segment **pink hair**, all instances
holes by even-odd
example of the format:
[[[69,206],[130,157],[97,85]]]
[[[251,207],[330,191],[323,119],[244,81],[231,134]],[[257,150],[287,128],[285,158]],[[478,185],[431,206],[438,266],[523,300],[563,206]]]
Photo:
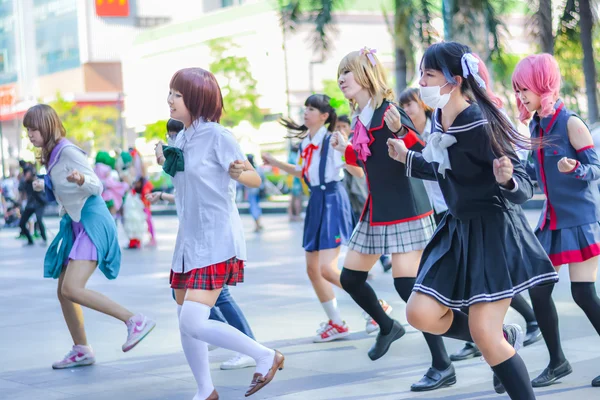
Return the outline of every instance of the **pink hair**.
[[[540,117],[546,117],[554,113],[554,105],[558,99],[561,81],[561,77],[559,67],[555,58],[552,55],[545,53],[529,56],[520,61],[516,66],[512,76],[512,84],[515,92],[516,102],[520,113],[519,118],[521,122],[525,123],[531,118],[531,114],[522,102],[516,92],[525,88],[531,91],[535,94],[541,97],[541,104]]]
[[[472,53],[479,61],[478,69],[479,69],[478,73],[480,77],[484,80],[486,87],[486,92],[491,101],[498,109],[502,109],[504,106],[502,99],[495,94],[491,88],[489,76],[489,72],[485,64],[481,58],[476,54]]]

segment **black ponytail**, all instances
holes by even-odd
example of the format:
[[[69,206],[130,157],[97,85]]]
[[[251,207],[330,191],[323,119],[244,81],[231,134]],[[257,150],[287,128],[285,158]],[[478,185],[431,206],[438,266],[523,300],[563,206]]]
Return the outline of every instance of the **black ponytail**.
[[[468,76],[463,79],[460,90],[463,95],[474,100],[478,105],[488,122],[485,128],[489,136],[493,151],[498,156],[506,155],[514,152],[516,148],[531,150],[539,149],[546,141],[542,139],[526,137],[520,134],[506,116],[496,106],[489,98],[485,89],[479,86],[470,70]],[[463,76],[462,65],[462,56],[467,53],[471,53],[471,49],[467,46],[456,42],[441,42],[430,46],[424,53],[421,64],[421,69],[433,69],[443,73],[448,82],[455,85],[458,83],[454,77]]]
[[[337,121],[337,115],[335,110],[330,103],[331,101],[329,96],[322,94],[314,94],[309,96],[305,102],[305,107],[312,107],[317,109],[322,113],[329,113],[328,119],[325,121],[325,125],[330,133],[334,131]],[[304,125],[300,125],[288,118],[280,118],[279,123],[291,132],[286,138],[298,138],[302,139],[306,137],[309,128]]]

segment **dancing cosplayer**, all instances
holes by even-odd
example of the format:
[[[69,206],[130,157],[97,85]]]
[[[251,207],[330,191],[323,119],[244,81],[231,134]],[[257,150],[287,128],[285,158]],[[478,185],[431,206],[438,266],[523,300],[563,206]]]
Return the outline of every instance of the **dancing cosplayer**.
[[[46,179],[34,181],[34,189],[38,191],[45,190],[49,201],[56,200],[61,208],[60,230],[47,251],[44,263],[44,277],[58,279],[58,296],[66,323],[74,343],[72,350],[61,360],[53,364],[52,368],[59,369],[90,365],[95,362],[95,355],[87,341],[81,305],[111,316],[125,322],[129,334],[121,349],[126,353],[139,343],[155,326],[155,322],[141,314],[135,315],[100,293],[85,288],[88,280],[97,267],[109,279],[115,279],[119,273],[121,257],[115,221],[101,196],[103,187],[100,181],[91,168],[84,152],[65,138],[66,131],[54,109],[44,104],[39,104],[29,109],[22,120],[32,145],[42,150],[40,160],[47,170]]]
[[[434,44],[426,50],[421,63],[421,99],[434,110],[434,125],[430,139],[422,154],[408,149],[403,140],[389,140],[389,155],[406,166],[406,175],[438,181],[449,209],[424,252],[415,285],[407,307],[407,317],[410,324],[422,331],[475,343],[512,399],[535,399],[525,364],[516,351],[522,345],[523,333],[518,325],[503,326],[503,321],[512,297],[517,293],[538,285],[555,283],[558,277],[548,257],[533,232],[519,204],[533,197],[533,184],[514,152],[514,146],[531,147],[532,143],[518,134],[507,119],[490,100],[485,90],[485,84],[477,72],[479,60],[472,55],[469,47],[453,42]],[[470,104],[465,97],[470,92],[476,101]],[[457,309],[469,306],[469,316]]]
[[[307,273],[317,296],[328,318],[328,322],[322,323],[314,342],[327,342],[348,336],[350,332],[339,311],[333,285],[341,287],[338,261],[341,245],[346,244],[352,233],[353,216],[348,195],[341,182],[344,176],[344,166],[352,173],[362,177],[363,171],[359,167],[346,165],[343,159],[343,154],[335,150],[332,145],[332,131],[336,125],[337,116],[328,96],[320,94],[310,95],[305,103],[304,124],[300,126],[290,120],[283,120],[282,124],[291,131],[295,133],[295,137],[303,139],[295,165],[279,161],[268,153],[263,154],[264,163],[278,167],[290,174],[304,179],[310,190],[310,194],[304,226],[303,243],[306,259]]]
[[[573,299],[584,312],[596,330],[600,335],[600,300],[597,295],[595,286],[600,252],[600,195],[598,189],[598,180],[600,176],[600,162],[595,150],[590,132],[584,122],[574,113],[566,108],[559,96],[561,76],[556,60],[547,53],[528,57],[517,63],[512,80],[522,123],[529,121],[531,137],[545,140],[549,144],[533,153],[533,163],[527,163],[527,172],[536,180],[547,196],[535,233],[557,271],[566,263],[569,267],[569,274]],[[546,386],[571,373],[572,369],[563,352],[560,342],[557,313],[551,295],[554,285],[544,287],[545,293],[538,299],[532,297],[535,312],[550,354],[549,366],[532,382],[534,387]],[[600,375],[592,381],[592,386],[600,386]]]
[[[188,68],[176,72],[171,81],[168,102],[172,118],[183,122],[185,129],[169,142],[170,146],[163,150],[161,145],[157,145],[157,162],[164,165],[173,177],[179,226],[172,264],[171,285],[175,292],[182,346],[186,357],[197,383],[197,392],[193,400],[219,399],[211,379],[207,343],[248,355],[256,361],[256,370],[245,396],[250,396],[269,383],[277,371],[283,368],[284,356],[279,352],[265,347],[228,324],[208,318],[224,285],[235,285],[243,281],[246,250],[242,223],[235,202],[236,181],[248,187],[260,187],[261,179],[242,152],[233,135],[219,123],[223,108],[221,90],[213,74],[200,68]]]
[[[362,216],[351,237],[348,252],[341,275],[341,285],[362,309],[371,316],[381,329],[367,356],[374,361],[385,355],[393,342],[405,335],[405,330],[400,323],[389,316],[367,281],[368,273],[382,254],[392,254],[392,273],[395,288],[401,298],[407,302],[414,284],[422,252],[434,231],[435,225],[432,208],[422,181],[407,177],[405,165],[394,162],[388,155],[387,139],[403,135],[408,146],[420,152],[424,145],[407,115],[394,104],[394,92],[387,86],[385,70],[372,49],[364,49],[347,54],[340,63],[338,69],[338,84],[354,111],[352,122],[354,133],[351,145],[347,145],[344,136],[338,132],[333,135],[332,144],[339,152],[344,152],[346,162],[351,165],[364,164],[369,188],[369,193]],[[410,387],[414,391],[431,390],[456,383],[456,376],[441,337],[426,333],[425,338],[432,355],[432,366],[421,380]]]

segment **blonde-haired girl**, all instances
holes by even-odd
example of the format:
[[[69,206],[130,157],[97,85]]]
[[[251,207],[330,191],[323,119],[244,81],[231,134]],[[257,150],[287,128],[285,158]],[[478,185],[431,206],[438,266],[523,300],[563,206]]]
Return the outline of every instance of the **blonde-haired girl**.
[[[365,168],[369,189],[369,195],[359,222],[350,240],[349,249],[341,276],[341,285],[365,312],[369,314],[381,328],[376,341],[367,354],[373,360],[377,360],[387,352],[392,342],[402,337],[406,332],[399,322],[390,317],[367,282],[368,273],[381,254],[392,254],[392,271],[395,287],[402,300],[407,301],[413,288],[422,252],[434,231],[433,211],[422,181],[407,177],[405,165],[394,162],[388,155],[387,139],[401,137],[409,148],[420,152],[424,145],[411,120],[394,102],[394,92],[388,85],[385,71],[374,50],[365,48],[350,53],[343,58],[338,69],[338,84],[354,112],[352,119],[353,136],[351,145],[340,135],[335,133],[333,140],[336,150],[345,151],[346,162],[351,165],[361,164]],[[421,380],[410,387],[412,391],[432,390],[454,384],[457,379],[441,338],[430,334],[424,334],[432,355],[432,366]]]

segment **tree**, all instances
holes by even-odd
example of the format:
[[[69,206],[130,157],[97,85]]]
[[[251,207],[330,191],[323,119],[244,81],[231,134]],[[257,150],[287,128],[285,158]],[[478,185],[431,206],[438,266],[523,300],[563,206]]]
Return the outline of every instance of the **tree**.
[[[396,90],[399,92],[405,88],[416,70],[415,65],[416,41],[427,44],[431,43],[434,30],[431,23],[431,0],[394,0],[394,15],[393,24],[388,24],[389,31],[394,41],[396,66],[395,73]],[[335,30],[333,13],[343,7],[343,0],[278,0],[281,21],[284,31],[293,32],[297,24],[303,21],[309,21],[315,25],[315,30],[312,35],[313,49],[324,57],[331,45],[331,35]],[[381,9],[387,22],[388,19],[386,9]]]
[[[98,149],[108,150],[120,146],[120,141],[116,134],[116,126],[119,116],[119,112],[116,107],[108,106],[99,107],[95,106],[78,106],[76,102],[68,101],[63,98],[58,92],[55,100],[50,104],[56,111],[66,129],[67,137],[88,152]]]
[[[166,132],[167,120],[160,120],[154,123],[146,125],[143,135],[147,142],[154,140],[159,140],[164,141],[166,136]]]
[[[237,126],[241,121],[246,120],[256,128],[263,122],[264,116],[257,104],[259,96],[256,88],[257,82],[251,75],[250,63],[246,57],[234,56],[235,50],[240,47],[230,39],[220,38],[209,41],[208,45],[212,61],[209,66],[210,71],[217,76],[223,96],[224,110],[220,123],[228,127]]]
[[[597,68],[594,58],[594,47],[598,48],[598,43],[594,43],[595,38],[593,30],[594,17],[590,0],[567,0],[558,31],[556,41],[556,53],[561,55],[557,58],[564,81],[563,91],[566,95],[577,96],[579,91],[581,82],[584,82],[588,108],[588,121],[593,124],[598,121]],[[575,101],[575,111],[578,107]],[[583,66],[583,75],[580,67]]]
[[[538,43],[542,52],[553,54],[555,53],[554,47],[555,41],[555,36],[553,30],[552,10],[553,12],[552,0],[528,0],[526,3],[526,13],[530,16],[526,22],[527,34],[534,37]]]
[[[333,101],[336,111],[337,116],[343,115],[347,115],[351,118],[351,112],[348,101],[344,98],[343,94],[339,88],[338,84],[336,80],[323,80],[323,93],[329,96]]]
[[[593,24],[594,24],[591,4],[591,0],[579,0],[579,11],[580,19],[579,23],[580,29],[580,37],[583,50],[583,66],[588,107],[588,119],[592,124],[598,121],[598,110],[597,81],[597,72],[594,59],[594,49],[592,43],[593,39]]]
[[[428,0],[394,0],[394,22],[393,27],[388,25],[389,31],[394,40],[395,61],[395,72],[396,92],[399,93],[404,90],[413,79],[416,72],[416,52],[418,47],[414,43],[421,43],[426,47],[431,44],[433,39],[438,34],[430,23],[431,19],[432,2]]]

